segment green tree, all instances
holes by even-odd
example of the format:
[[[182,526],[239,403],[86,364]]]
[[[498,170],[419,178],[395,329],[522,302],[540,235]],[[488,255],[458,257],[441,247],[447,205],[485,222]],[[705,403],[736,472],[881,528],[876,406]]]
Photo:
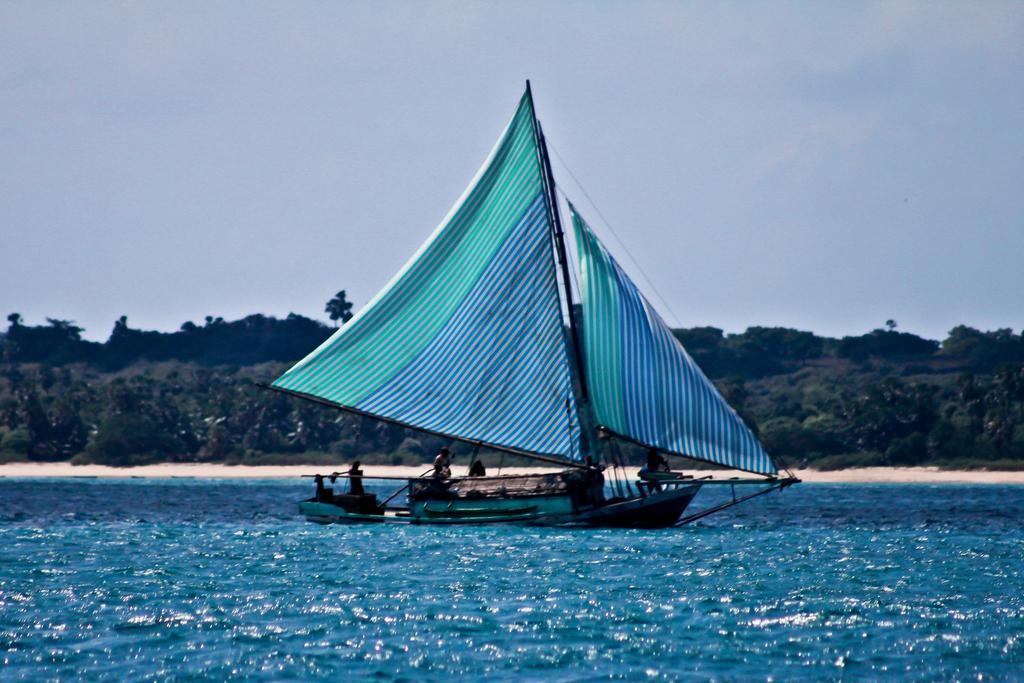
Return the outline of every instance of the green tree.
[[[32,445],[32,439],[31,435],[27,429],[23,427],[19,427],[5,434],[0,441],[0,451],[5,451],[24,456],[28,456]]]
[[[127,466],[149,462],[171,459],[182,451],[181,443],[172,435],[161,432],[156,424],[148,418],[137,415],[118,414],[107,418],[100,426],[95,436],[86,450],[89,460],[95,463],[116,466]]]
[[[353,305],[347,301],[345,290],[341,290],[331,299],[327,303],[325,307],[325,311],[329,316],[330,320],[337,326],[340,318],[342,325],[352,318],[351,310]]]
[[[931,386],[915,383],[906,383],[897,378],[891,377],[868,386],[862,394],[844,406],[844,416],[856,446],[861,449],[885,454],[892,464],[912,464],[924,458],[923,439],[903,441],[914,434],[926,434],[932,427],[938,417],[934,400],[934,390]]]

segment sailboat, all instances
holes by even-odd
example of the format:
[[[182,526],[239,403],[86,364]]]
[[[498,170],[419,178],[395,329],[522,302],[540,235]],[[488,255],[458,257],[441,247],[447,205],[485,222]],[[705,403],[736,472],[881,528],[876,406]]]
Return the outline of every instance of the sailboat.
[[[318,523],[517,524],[631,527],[663,527],[685,523],[799,481],[780,467],[713,385],[572,203],[567,201],[578,263],[579,303],[574,296],[570,260],[547,145],[528,82],[516,110],[477,175],[428,239],[376,296],[322,344],[269,385],[271,389],[333,408],[471,445],[557,465],[562,469],[543,474],[470,477],[431,476],[409,479],[384,502],[363,490],[361,475],[354,473],[348,494],[338,489],[349,475],[316,476],[316,495],[299,503],[301,515]],[[655,462],[676,456],[750,474],[722,479],[651,467],[640,470],[635,482],[626,477],[619,445],[644,448]],[[701,488],[728,485],[733,495],[711,509],[684,514]]]

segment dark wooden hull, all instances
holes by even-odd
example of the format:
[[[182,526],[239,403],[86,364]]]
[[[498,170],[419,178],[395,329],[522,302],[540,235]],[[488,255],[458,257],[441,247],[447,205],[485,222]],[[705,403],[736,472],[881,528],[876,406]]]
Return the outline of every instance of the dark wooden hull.
[[[667,490],[652,494],[644,498],[622,500],[617,502],[613,501],[590,512],[579,516],[577,523],[586,526],[620,528],[641,528],[646,529],[670,527],[678,521],[700,488],[699,484],[674,487]]]

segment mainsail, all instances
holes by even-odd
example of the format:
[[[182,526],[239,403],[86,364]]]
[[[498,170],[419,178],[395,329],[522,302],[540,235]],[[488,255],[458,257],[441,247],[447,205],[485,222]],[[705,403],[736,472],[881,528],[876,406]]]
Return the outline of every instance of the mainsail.
[[[754,435],[707,378],[572,205],[570,206],[582,274],[581,283],[583,304],[584,352],[590,400],[596,421],[615,434],[638,443],[688,457],[770,476],[776,473],[775,464]]]
[[[544,185],[532,99],[528,90],[494,149],[467,190],[423,246],[375,298],[325,342],[274,382],[272,387],[419,429],[478,443],[566,460],[580,459],[580,429],[563,326],[554,262],[549,191]]]

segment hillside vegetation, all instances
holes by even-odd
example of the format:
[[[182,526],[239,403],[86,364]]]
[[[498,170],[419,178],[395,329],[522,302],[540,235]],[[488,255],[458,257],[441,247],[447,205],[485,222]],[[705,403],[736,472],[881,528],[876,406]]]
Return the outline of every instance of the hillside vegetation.
[[[81,339],[82,330],[69,321],[51,320],[43,326],[28,326],[14,313],[0,339],[0,460],[72,461],[127,465],[159,461],[261,463],[298,462],[341,463],[358,457],[365,462],[409,464],[426,461],[444,441],[259,389],[324,340],[334,329],[312,319],[290,314],[285,320],[255,314],[234,322],[210,317],[201,325],[186,322],[177,333],[137,330],[121,317],[104,344]],[[886,328],[837,340],[786,328],[753,327],[736,335],[709,326],[675,331],[694,358],[758,434],[770,452],[792,466],[808,464],[820,468],[879,465],[1024,468],[1024,338],[1007,329],[985,332],[959,325],[941,343],[896,330],[891,320]],[[341,292],[341,303],[331,315],[344,321],[350,314]]]

